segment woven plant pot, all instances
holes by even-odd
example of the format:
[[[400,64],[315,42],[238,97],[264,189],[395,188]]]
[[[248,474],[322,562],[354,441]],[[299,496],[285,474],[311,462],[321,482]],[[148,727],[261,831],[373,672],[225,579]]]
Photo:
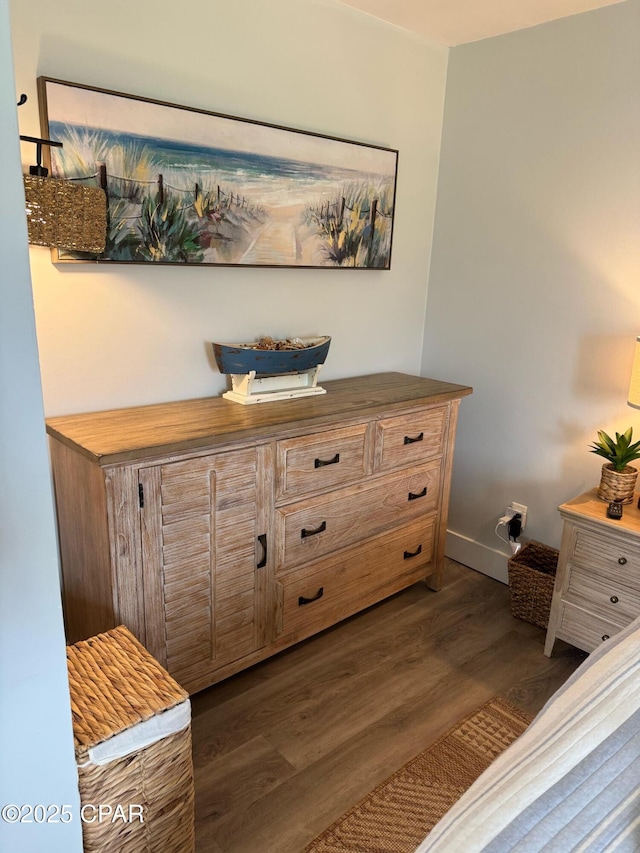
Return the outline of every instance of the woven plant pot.
[[[605,463],[602,467],[600,484],[597,493],[598,498],[604,501],[609,502],[616,501],[624,504],[628,504],[632,503],[638,475],[638,470],[632,466],[628,466],[621,472],[615,471],[611,463]]]

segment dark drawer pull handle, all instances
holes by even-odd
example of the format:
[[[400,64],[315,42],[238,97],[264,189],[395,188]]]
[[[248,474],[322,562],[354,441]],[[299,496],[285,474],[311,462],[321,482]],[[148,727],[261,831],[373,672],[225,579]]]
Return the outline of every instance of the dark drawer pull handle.
[[[261,534],[257,537],[259,543],[262,547],[263,551],[263,555],[261,560],[257,564],[257,569],[262,568],[266,566],[267,560],[267,534]]]
[[[323,460],[316,458],[314,462],[314,466],[316,469],[322,467],[330,465],[339,463],[340,459],[340,454],[336,453],[334,457],[328,460]]]
[[[610,597],[610,599],[611,603],[615,604],[619,602],[619,599],[616,595]]]
[[[306,538],[311,536],[316,535],[326,530],[327,525],[325,520],[320,525],[320,526],[315,529],[311,530],[303,528],[301,531],[301,538]]]
[[[404,558],[405,560],[409,559],[418,555],[422,552],[422,545],[420,544],[416,551],[412,552],[410,552],[405,550],[404,553]]]
[[[404,436],[404,445],[408,445],[414,443],[422,441],[424,437],[424,433],[422,431],[418,436],[414,437]]]
[[[624,557],[620,557],[618,560],[618,564],[622,565],[626,565],[627,563],[627,559]]]
[[[409,492],[408,497],[409,501],[417,499],[426,496],[427,492],[427,488],[426,485],[420,493],[413,493]]]
[[[298,600],[298,605],[301,606],[314,602],[322,598],[324,593],[324,588],[320,587],[318,591],[314,597],[308,598],[300,596]]]
[[[602,635],[602,641],[606,641],[606,640],[610,639],[610,635],[606,634]]]

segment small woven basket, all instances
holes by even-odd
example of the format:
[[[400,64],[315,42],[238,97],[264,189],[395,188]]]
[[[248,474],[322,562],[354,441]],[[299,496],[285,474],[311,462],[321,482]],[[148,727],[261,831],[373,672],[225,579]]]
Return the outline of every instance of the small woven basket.
[[[549,617],[559,554],[558,550],[533,540],[526,543],[520,551],[508,560],[508,572],[511,601],[511,611],[514,616],[542,628],[547,628]]]
[[[177,708],[183,703],[188,703],[188,695],[169,675],[124,626],[120,627],[67,647],[67,655],[75,747],[83,821],[82,825],[84,853],[193,853],[195,848],[194,829],[194,791],[191,741],[190,708]],[[188,711],[187,726],[114,759],[97,759],[92,752],[93,748],[126,731],[135,745],[135,727],[171,709]]]
[[[639,470],[632,466],[628,466],[621,472],[615,471],[611,463],[605,463],[602,467],[600,484],[598,488],[597,495],[599,499],[608,502],[616,501],[625,504],[629,504],[633,502],[634,493]]]

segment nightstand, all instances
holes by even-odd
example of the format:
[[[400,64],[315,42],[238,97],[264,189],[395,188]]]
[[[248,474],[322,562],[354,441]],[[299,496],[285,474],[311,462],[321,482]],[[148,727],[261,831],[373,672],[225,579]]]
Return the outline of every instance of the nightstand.
[[[556,638],[589,652],[619,631],[640,614],[640,513],[635,502],[624,507],[623,518],[614,521],[606,516],[607,503],[598,499],[595,488],[561,505],[559,510],[564,522],[564,526],[544,653],[551,656]]]

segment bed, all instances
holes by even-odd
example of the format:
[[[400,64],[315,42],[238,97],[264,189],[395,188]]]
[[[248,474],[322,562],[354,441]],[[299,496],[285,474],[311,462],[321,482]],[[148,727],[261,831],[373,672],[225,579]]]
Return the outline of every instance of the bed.
[[[547,703],[522,736],[498,757],[433,829],[417,849],[416,853],[573,853],[640,852],[640,617],[592,653]]]

